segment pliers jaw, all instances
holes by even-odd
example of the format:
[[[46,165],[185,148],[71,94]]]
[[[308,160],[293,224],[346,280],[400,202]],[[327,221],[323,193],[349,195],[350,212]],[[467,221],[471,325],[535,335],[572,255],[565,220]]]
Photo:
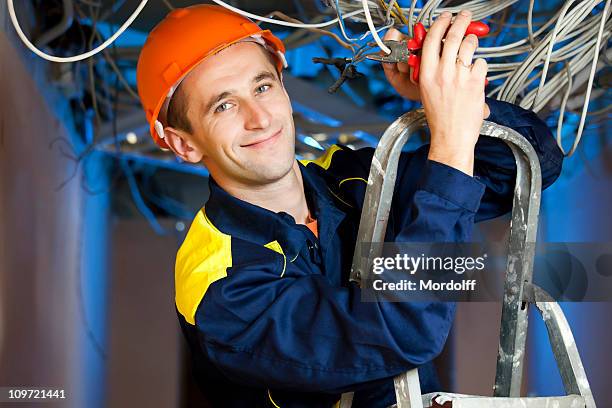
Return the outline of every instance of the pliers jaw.
[[[409,63],[414,60],[417,55],[422,48],[426,34],[426,30],[422,23],[418,22],[414,27],[414,36],[411,38],[399,41],[388,40],[383,42],[391,51],[391,53],[386,55],[375,54],[371,54],[366,57],[369,59],[382,62],[399,63]],[[376,44],[372,42],[372,46],[376,46]]]
[[[388,54],[380,52],[369,54],[365,56],[368,59],[380,62],[389,63],[398,63],[407,62],[412,53],[408,48],[406,40],[398,41],[387,40],[382,42],[392,51]],[[369,44],[369,46],[376,46],[376,44],[374,43]]]
[[[411,68],[413,82],[418,82],[418,78],[421,58],[420,55],[421,44],[414,44],[414,39],[407,39],[409,40],[395,41],[388,40],[382,42],[391,50],[391,54],[382,55],[381,52],[367,55],[366,58],[372,60],[387,63],[407,63]]]
[[[380,53],[367,55],[366,58],[377,61],[389,63],[407,63],[411,68],[413,82],[418,82],[418,78],[421,58],[420,54],[426,34],[426,30],[422,23],[418,22],[414,27],[414,36],[411,38],[399,41],[387,40],[382,42],[392,51],[386,55],[381,55]]]

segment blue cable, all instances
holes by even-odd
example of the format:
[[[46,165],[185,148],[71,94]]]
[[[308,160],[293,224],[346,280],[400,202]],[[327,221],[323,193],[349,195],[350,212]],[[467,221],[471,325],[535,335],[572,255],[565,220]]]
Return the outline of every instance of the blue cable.
[[[145,217],[155,232],[159,235],[165,235],[166,233],[165,229],[160,225],[157,219],[150,209],[149,209],[144,201],[140,192],[132,170],[125,158],[121,157],[119,160],[122,169],[126,175],[131,194],[135,204],[140,213]]]

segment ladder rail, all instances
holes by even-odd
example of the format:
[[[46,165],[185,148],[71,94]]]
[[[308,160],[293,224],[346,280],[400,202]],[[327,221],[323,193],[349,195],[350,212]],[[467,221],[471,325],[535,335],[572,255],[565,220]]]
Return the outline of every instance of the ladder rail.
[[[504,291],[496,372],[494,391],[495,397],[516,397],[520,396],[528,321],[528,309],[523,301],[523,285],[532,281],[542,182],[539,161],[533,146],[521,135],[514,130],[499,126],[494,126],[501,129],[502,133],[494,129],[488,129],[492,135],[507,142],[513,153],[517,167],[517,174],[515,184]]]
[[[595,408],[596,406],[585,370],[581,360],[577,346],[570,327],[558,303],[546,292],[535,284],[525,284],[524,300],[535,305],[541,315],[546,327],[552,349],[566,393],[579,395],[583,397],[587,408]]]
[[[371,259],[380,255],[381,247],[370,243],[384,242],[394,189],[401,150],[414,132],[426,125],[424,110],[420,109],[406,113],[397,119],[386,129],[375,150],[367,184],[351,269],[350,280],[360,284],[365,279],[366,281],[371,268]]]

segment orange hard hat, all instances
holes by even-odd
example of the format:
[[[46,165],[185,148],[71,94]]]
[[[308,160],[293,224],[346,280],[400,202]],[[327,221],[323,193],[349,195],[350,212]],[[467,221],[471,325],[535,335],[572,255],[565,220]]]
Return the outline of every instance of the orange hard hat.
[[[151,31],[141,51],[137,66],[137,78],[138,92],[149,123],[151,136],[160,147],[168,148],[164,138],[164,127],[159,118],[163,120],[168,103],[174,91],[183,78],[204,59],[235,43],[246,40],[257,42],[275,55],[279,73],[287,64],[284,56],[285,48],[282,42],[268,30],[263,30],[249,19],[220,6],[204,4],[174,10]]]

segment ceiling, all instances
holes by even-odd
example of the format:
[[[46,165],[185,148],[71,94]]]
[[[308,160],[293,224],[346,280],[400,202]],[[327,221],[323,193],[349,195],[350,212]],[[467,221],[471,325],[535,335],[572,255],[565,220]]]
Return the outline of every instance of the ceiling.
[[[264,15],[277,10],[293,17],[299,18],[300,14],[296,6],[299,6],[307,16],[320,14],[315,3],[321,0],[309,1],[300,0],[298,5],[297,1],[285,0],[247,0],[231,1],[225,1],[231,5],[258,15]],[[138,18],[134,21],[133,28],[148,32],[168,13],[168,9],[162,0],[149,0],[149,2]],[[118,23],[122,23],[140,3],[140,0],[127,0],[121,8],[111,20]],[[168,0],[175,8],[184,7],[196,4],[214,3],[210,1],[182,0]]]

